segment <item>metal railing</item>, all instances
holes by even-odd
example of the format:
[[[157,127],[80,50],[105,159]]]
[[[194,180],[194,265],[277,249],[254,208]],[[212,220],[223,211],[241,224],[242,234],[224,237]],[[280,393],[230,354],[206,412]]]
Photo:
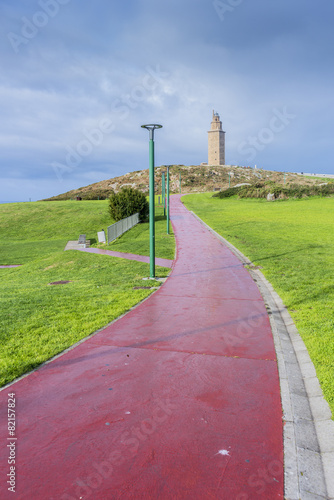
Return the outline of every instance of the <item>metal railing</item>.
[[[108,244],[136,225],[139,221],[139,213],[137,213],[130,216],[115,223],[107,228],[107,230]]]

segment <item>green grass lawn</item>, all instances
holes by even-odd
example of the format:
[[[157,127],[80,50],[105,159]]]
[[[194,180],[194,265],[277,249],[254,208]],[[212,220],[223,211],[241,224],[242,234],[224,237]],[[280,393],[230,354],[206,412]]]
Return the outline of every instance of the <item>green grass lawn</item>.
[[[0,205],[0,264],[23,264],[21,268],[9,269],[0,269],[0,385],[7,383],[38,365],[118,317],[150,294],[152,290],[134,290],[134,286],[150,286],[141,278],[149,276],[149,264],[75,251],[63,251],[68,240],[76,240],[81,233],[85,233],[87,238],[96,241],[96,233],[111,224],[105,201],[66,202],[44,202]],[[122,244],[122,252],[138,253],[136,241],[140,241],[143,254],[148,224],[140,224],[126,234],[126,243],[120,237],[115,243]],[[174,258],[174,236],[166,238],[161,225],[156,234],[157,257]],[[157,267],[157,276],[167,276],[170,269]],[[70,283],[62,285],[50,285],[48,283],[67,279]],[[131,239],[131,232],[136,230],[135,237]]]
[[[97,234],[102,228],[106,229],[112,222],[108,213],[108,201],[86,201],[82,202],[70,201],[4,204],[0,205],[0,235],[1,239],[0,250],[0,265],[15,264],[23,264],[37,258],[49,255],[50,253],[63,250],[68,240],[77,240],[80,234],[86,234],[86,238],[96,242]]]
[[[149,222],[139,224],[123,235],[111,243],[110,245],[98,244],[92,245],[100,248],[123,252],[130,252],[135,254],[149,256]],[[167,236],[167,225],[162,205],[158,205],[158,199],[162,197],[155,196],[155,227],[156,257],[168,259],[174,259],[175,255],[175,242],[173,234],[172,224],[170,222],[170,234]]]
[[[132,248],[131,252],[141,255],[149,255],[149,223],[141,223],[136,226],[109,245],[99,245],[99,247],[122,252],[126,252],[130,251],[129,248]],[[161,258],[174,259],[175,253],[175,245],[170,243],[174,241],[172,225],[170,223],[170,234],[166,235],[167,229],[166,220],[163,216],[163,209],[157,207],[156,212],[155,237],[156,241],[156,256]]]
[[[334,198],[315,198],[270,202],[264,200],[231,198],[225,199],[212,198],[212,192],[198,195],[188,195],[182,199],[185,205],[215,230],[238,248],[255,264],[263,267],[262,272],[271,283],[284,302],[293,318],[313,361],[325,396],[334,415],[334,234]]]

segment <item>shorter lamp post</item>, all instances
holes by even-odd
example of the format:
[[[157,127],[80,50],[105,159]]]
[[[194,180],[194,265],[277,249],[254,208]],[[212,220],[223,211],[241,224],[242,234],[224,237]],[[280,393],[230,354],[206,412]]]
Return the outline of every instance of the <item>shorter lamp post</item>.
[[[155,197],[154,174],[154,130],[157,129],[162,128],[162,125],[156,124],[150,124],[141,126],[149,131],[149,218],[150,240],[150,278],[155,279]]]
[[[165,174],[163,171],[162,176],[162,202],[164,210],[164,216],[166,215],[165,204],[165,197],[166,199],[165,192]]]

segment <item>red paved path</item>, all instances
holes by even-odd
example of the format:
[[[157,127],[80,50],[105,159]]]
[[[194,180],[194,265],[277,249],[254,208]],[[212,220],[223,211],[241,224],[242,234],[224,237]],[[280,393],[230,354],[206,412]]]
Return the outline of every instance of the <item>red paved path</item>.
[[[102,254],[116,257],[123,258],[130,260],[135,260],[141,262],[150,263],[150,256],[145,256],[129,253],[113,251],[95,248],[78,248],[77,250],[85,252],[90,253]],[[155,262],[157,266],[172,268],[173,260],[160,258],[156,258]]]
[[[142,304],[104,330],[11,387],[17,396],[18,438],[17,494],[6,494],[5,475],[1,475],[1,497],[32,500],[115,499],[227,499],[283,499],[282,424],[278,375],[272,336],[265,307],[255,284],[235,256],[206,230],[182,205],[177,195],[171,198],[171,214],[178,247],[177,260],[170,278],[161,288]],[[6,433],[4,412],[1,419],[1,453],[4,454]],[[6,405],[7,390],[0,394],[1,404]]]

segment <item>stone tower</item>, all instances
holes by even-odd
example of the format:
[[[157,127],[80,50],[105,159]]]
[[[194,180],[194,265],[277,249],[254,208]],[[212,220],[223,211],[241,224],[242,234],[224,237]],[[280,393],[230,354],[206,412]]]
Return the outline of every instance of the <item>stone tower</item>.
[[[222,129],[222,123],[220,120],[219,114],[213,111],[213,115],[211,125],[211,129],[208,133],[208,165],[225,165],[225,133]]]

